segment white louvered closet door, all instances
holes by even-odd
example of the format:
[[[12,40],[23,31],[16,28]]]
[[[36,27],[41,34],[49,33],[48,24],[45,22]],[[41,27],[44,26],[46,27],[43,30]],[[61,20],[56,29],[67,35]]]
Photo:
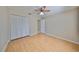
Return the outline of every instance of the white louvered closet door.
[[[16,34],[17,30],[16,29],[18,28],[16,28],[17,22],[16,23],[17,19],[16,21],[17,17],[12,15],[10,15],[10,33],[11,39],[13,39],[17,38],[17,32]]]
[[[28,19],[24,16],[11,15],[10,16],[10,24],[11,32],[10,30],[11,36],[11,40],[14,39],[22,37],[29,35],[29,23]]]

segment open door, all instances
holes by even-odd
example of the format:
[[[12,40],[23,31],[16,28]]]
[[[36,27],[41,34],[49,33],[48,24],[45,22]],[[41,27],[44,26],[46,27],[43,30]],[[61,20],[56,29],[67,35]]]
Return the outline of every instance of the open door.
[[[46,24],[45,19],[41,19],[43,20],[38,20],[38,31],[44,33],[46,33]]]

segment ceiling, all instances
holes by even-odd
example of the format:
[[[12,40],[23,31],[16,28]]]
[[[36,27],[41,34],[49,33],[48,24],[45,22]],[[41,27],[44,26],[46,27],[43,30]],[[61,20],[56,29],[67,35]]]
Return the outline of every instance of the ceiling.
[[[62,12],[67,11],[78,7],[74,6],[47,6],[47,10],[48,9],[52,11],[44,13],[48,16],[48,15],[52,15]],[[34,14],[39,15],[38,12],[37,12],[33,9],[37,9],[41,6],[11,6],[7,8],[15,10],[17,9],[18,10],[22,10],[28,12],[26,13],[31,13],[33,15]]]

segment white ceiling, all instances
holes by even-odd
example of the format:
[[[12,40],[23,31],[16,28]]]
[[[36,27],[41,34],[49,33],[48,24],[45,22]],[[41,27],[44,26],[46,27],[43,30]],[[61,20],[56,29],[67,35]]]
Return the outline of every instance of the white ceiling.
[[[46,15],[53,15],[61,12],[70,10],[78,7],[74,6],[47,6],[47,9],[52,10],[50,12],[46,12]],[[37,15],[38,14],[39,16],[38,12],[37,12],[33,9],[36,9],[40,7],[41,6],[13,6],[15,7],[11,6],[7,8],[11,9],[15,10],[14,9],[26,11],[27,13],[36,14]]]

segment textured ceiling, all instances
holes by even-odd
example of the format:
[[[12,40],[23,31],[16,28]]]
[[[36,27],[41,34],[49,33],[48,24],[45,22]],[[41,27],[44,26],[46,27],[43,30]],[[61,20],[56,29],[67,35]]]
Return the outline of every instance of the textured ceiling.
[[[52,15],[62,12],[70,10],[76,8],[76,6],[47,6],[47,9],[52,10],[50,12],[46,12],[47,17],[48,15]],[[13,6],[15,7],[11,6],[7,8],[15,10],[17,9],[18,10],[22,10],[27,12],[28,13],[39,15],[38,12],[37,12],[33,9],[37,9],[41,6]]]

